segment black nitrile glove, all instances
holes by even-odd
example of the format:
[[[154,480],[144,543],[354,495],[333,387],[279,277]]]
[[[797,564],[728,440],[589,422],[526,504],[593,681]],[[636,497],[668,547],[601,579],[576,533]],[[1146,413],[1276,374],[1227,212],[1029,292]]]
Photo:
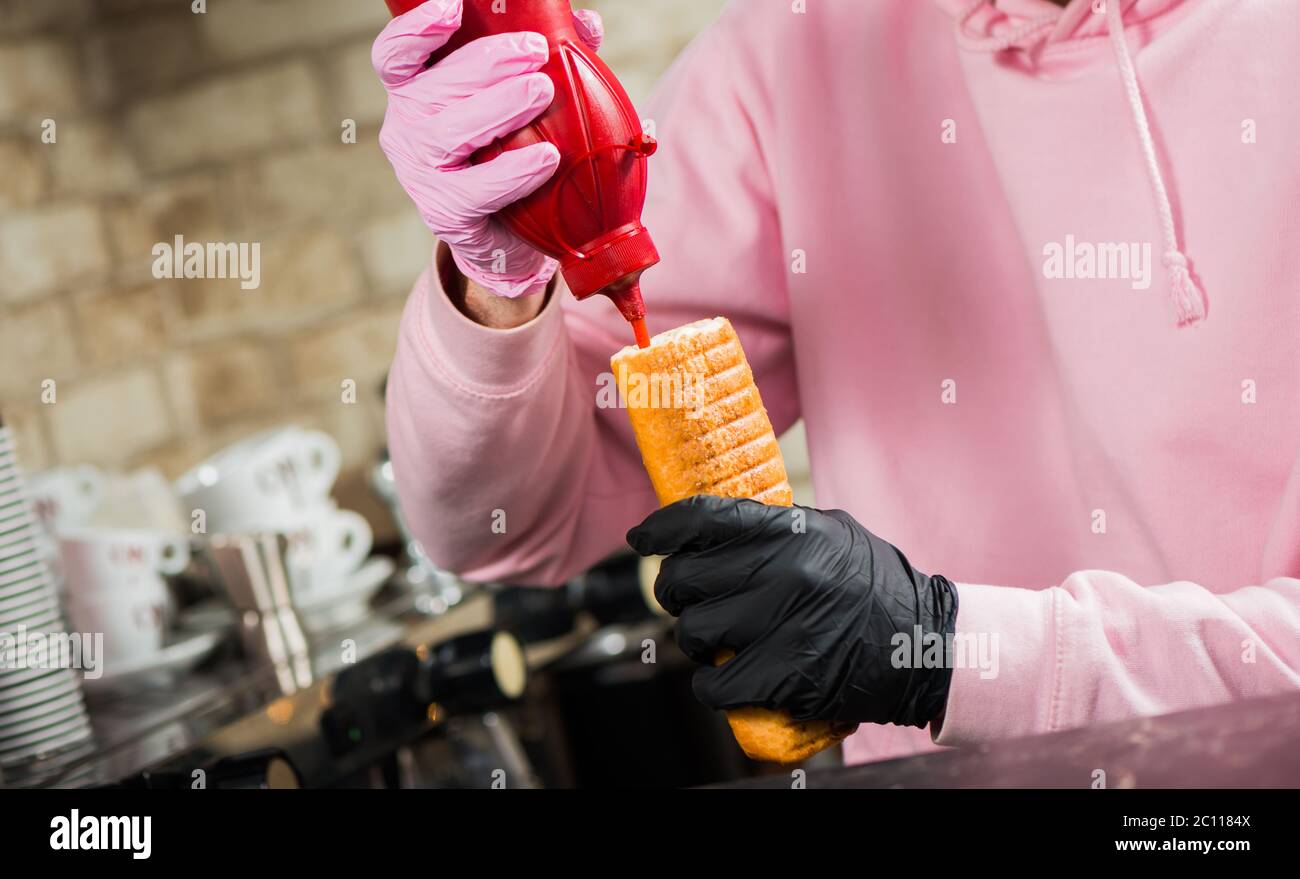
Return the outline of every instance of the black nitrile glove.
[[[693,680],[696,697],[714,709],[727,709],[750,705],[788,709],[795,719],[887,723],[922,727],[944,711],[951,677],[950,634],[954,633],[958,602],[956,590],[947,579],[914,571],[902,553],[866,530],[844,511],[770,506],[751,500],[696,496],[659,509],[626,535],[629,543],[640,555],[666,554],[655,585],[656,599],[678,619],[676,634],[681,649],[695,661],[711,665],[718,649],[729,648],[738,654],[720,667],[697,670]],[[917,655],[943,659],[939,667],[915,667]],[[916,649],[917,625],[922,636]]]

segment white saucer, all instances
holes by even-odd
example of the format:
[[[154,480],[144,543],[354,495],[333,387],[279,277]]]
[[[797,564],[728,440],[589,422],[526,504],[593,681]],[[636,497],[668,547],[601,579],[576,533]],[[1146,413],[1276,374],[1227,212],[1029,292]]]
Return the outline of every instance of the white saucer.
[[[370,601],[396,571],[392,560],[385,556],[378,556],[371,559],[350,575],[345,589],[329,600],[307,607],[296,608],[303,626],[310,631],[324,631],[352,624],[365,618],[370,612]]]
[[[222,642],[229,625],[227,621],[222,626],[201,631],[181,631],[177,641],[150,655],[128,661],[104,662],[101,676],[97,678],[82,677],[82,689],[89,694],[130,688],[145,681],[154,676],[189,670],[205,658]]]

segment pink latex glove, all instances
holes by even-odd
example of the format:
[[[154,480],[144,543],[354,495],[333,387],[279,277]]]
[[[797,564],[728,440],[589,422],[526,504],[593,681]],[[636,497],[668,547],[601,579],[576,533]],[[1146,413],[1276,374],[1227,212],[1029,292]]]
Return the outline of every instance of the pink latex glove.
[[[500,209],[538,189],[554,172],[561,157],[549,142],[509,151],[477,167],[469,162],[473,152],[529,123],[549,106],[555,94],[551,78],[539,71],[550,55],[544,36],[527,32],[499,34],[472,41],[426,70],[425,59],[445,44],[461,23],[462,0],[431,0],[388,23],[371,50],[373,65],[388,93],[388,106],[378,141],[427,226],[449,247],[462,274],[501,296],[516,297],[543,291],[553,276],[558,264],[522,241],[492,216]],[[573,14],[579,36],[594,51],[599,48],[604,28],[597,12],[583,11]]]

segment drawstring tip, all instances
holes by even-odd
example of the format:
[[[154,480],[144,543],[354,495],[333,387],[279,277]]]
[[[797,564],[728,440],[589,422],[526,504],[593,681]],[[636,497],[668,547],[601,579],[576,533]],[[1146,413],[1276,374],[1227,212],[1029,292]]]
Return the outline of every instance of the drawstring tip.
[[[1193,325],[1203,320],[1206,314],[1206,306],[1204,294],[1192,278],[1186,257],[1180,251],[1170,251],[1164,255],[1162,262],[1169,270],[1170,295],[1174,305],[1177,326],[1181,328]]]

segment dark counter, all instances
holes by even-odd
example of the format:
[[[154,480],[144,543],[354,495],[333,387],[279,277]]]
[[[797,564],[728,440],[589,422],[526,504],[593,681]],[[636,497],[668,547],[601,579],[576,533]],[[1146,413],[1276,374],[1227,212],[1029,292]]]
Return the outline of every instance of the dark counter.
[[[1100,769],[1106,788],[1247,788],[1300,787],[1300,692],[1145,718],[881,762],[807,772],[806,788],[1089,788]],[[780,774],[725,787],[756,788],[790,788],[791,776]]]

